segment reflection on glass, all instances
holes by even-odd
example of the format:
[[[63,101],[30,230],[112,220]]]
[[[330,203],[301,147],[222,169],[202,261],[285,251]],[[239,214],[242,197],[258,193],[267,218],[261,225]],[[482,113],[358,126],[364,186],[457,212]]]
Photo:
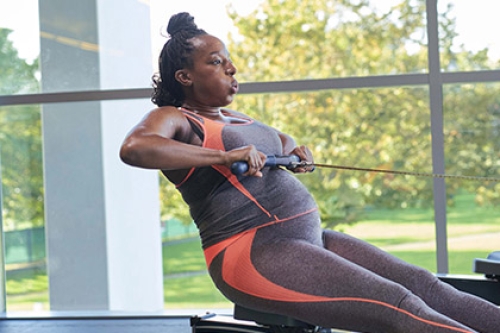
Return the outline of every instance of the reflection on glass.
[[[41,1],[39,5],[41,47],[40,62],[43,92],[52,92],[109,89],[143,88],[149,85],[148,79],[152,70],[151,59],[149,9],[148,3],[144,1],[128,1],[124,4],[111,1],[70,2],[62,1],[56,3]],[[136,24],[130,25],[132,19]],[[119,5],[120,11],[116,10]]]
[[[500,67],[500,45],[497,32],[500,28],[500,24],[496,15],[500,9],[500,2],[493,0],[483,0],[479,7],[476,2],[466,1],[444,0],[446,1],[438,1],[439,23],[439,32],[441,52],[441,65],[444,71],[469,71],[474,70],[497,69]]]
[[[150,38],[149,5],[144,1],[129,1],[126,6],[120,3],[120,11],[117,17],[116,1],[80,2],[73,3],[64,1],[54,2],[31,0],[21,0],[13,2],[1,2],[0,7],[0,69],[0,91],[1,95],[36,93],[41,90],[39,81],[43,78],[43,92],[62,92],[86,90],[141,88],[149,86],[148,79],[152,72]],[[98,21],[113,22],[109,25]],[[128,24],[132,18],[136,24]],[[99,4],[99,17],[96,15]]]
[[[7,311],[48,309],[48,287],[45,260],[44,212],[43,203],[43,186],[42,153],[40,118],[40,107],[36,105],[20,105],[22,106],[0,108],[0,149],[3,198],[3,225],[5,244]]]
[[[444,122],[446,170],[450,174],[500,178],[500,166],[498,153],[500,149],[500,84],[475,84],[473,85],[450,85],[445,87]],[[500,183],[475,180],[450,179],[446,182],[448,194],[448,239],[450,266],[450,272],[457,273],[470,274],[473,260],[477,257],[484,258],[490,252],[499,250],[500,228],[500,211],[498,207],[500,200]]]

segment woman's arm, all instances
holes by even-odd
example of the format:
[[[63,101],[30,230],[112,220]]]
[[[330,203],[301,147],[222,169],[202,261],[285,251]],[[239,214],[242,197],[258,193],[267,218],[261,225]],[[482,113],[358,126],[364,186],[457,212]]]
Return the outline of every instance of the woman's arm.
[[[291,155],[293,150],[296,146],[295,140],[290,136],[284,133],[280,132],[278,132],[278,134],[282,143],[282,147],[283,155]]]
[[[283,149],[283,155],[297,155],[300,159],[302,161],[314,163],[312,152],[305,146],[296,146],[295,140],[290,136],[286,134],[280,132],[279,136],[281,140]],[[298,173],[310,172],[314,170],[314,166],[310,166],[298,167],[292,170],[293,172]]]
[[[246,146],[227,152],[214,149],[204,148],[198,145],[190,144],[186,142],[191,135],[192,130],[185,116],[174,107],[163,107],[154,110],[147,114],[141,122],[132,129],[125,139],[120,150],[120,158],[127,164],[138,167],[150,169],[171,170],[186,169],[214,165],[224,165],[230,167],[234,161],[246,161],[251,167],[247,174],[258,176],[265,160],[265,156],[256,150],[254,146]]]

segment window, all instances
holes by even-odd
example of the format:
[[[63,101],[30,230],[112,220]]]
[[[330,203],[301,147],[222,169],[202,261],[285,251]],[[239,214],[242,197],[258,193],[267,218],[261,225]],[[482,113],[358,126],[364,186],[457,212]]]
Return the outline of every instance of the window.
[[[77,2],[24,0],[0,5],[0,61],[0,99],[0,145],[4,246],[8,311],[65,310],[149,311],[230,306],[209,280],[196,231],[176,191],[155,171],[130,168],[119,161],[117,150],[125,134],[152,106],[150,100],[150,77],[157,68],[157,58],[165,39],[169,16],[181,11],[191,12],[200,27],[224,40],[238,69],[241,92],[232,107],[278,127],[312,148],[317,162],[352,167],[406,171],[411,175],[319,168],[315,173],[299,178],[312,190],[322,209],[325,225],[353,234],[411,262],[439,272],[470,273],[471,260],[497,249],[488,240],[499,233],[497,183],[453,178],[442,181],[415,173],[500,177],[496,160],[498,136],[498,46],[491,36],[495,20],[488,17],[497,4],[491,0],[479,8],[457,1],[372,0],[370,5],[357,6],[331,1],[316,2],[316,8],[299,1],[261,0],[252,2],[239,0],[207,3],[129,0],[117,2],[100,0]],[[79,283],[78,288],[68,285],[69,280]]]

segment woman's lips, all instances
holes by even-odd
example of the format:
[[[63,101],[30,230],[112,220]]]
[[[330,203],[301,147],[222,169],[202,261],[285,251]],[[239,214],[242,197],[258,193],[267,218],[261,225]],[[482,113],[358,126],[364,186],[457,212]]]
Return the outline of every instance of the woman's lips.
[[[231,91],[234,95],[235,94],[238,92],[239,89],[238,84],[236,81],[232,83],[231,86]]]

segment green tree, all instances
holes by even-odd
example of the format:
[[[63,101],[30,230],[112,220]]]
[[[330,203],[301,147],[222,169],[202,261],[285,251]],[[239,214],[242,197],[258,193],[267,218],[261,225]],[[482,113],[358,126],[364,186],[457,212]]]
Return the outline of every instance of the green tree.
[[[185,204],[179,191],[176,190],[175,186],[171,183],[160,173],[160,191],[161,213],[161,220],[164,221],[175,219],[179,220],[187,224],[192,222],[187,205]]]
[[[23,105],[12,107],[0,107],[0,151],[3,197],[3,217],[6,230],[43,225],[43,182],[40,106]],[[17,51],[8,37],[11,31],[7,29],[0,29],[0,94],[7,95],[38,92],[39,83],[36,77],[38,70],[38,60],[31,64],[20,58]]]

